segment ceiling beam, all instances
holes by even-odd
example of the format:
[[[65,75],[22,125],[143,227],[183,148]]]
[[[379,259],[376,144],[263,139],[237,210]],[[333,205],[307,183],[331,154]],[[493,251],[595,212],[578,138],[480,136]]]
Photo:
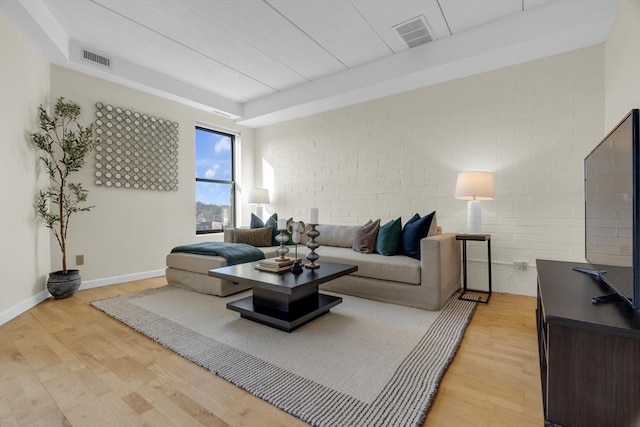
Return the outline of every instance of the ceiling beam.
[[[315,80],[242,104],[117,57],[112,57],[112,66],[108,69],[100,68],[82,59],[81,48],[91,48],[71,39],[42,0],[0,1],[0,10],[12,20],[32,41],[50,62],[110,81],[235,119],[238,124],[250,127],[259,127],[374,99],[581,48],[603,42],[609,33],[617,14],[617,1],[587,0],[556,0],[460,33]]]
[[[603,42],[611,29],[617,13],[617,2],[588,0],[580,2],[578,8],[574,0],[558,0],[451,36],[390,56],[258,99],[245,104],[243,116],[237,123],[251,127],[259,127],[390,95],[561,53]]]
[[[31,41],[49,62],[57,63],[61,63],[69,59],[69,55],[68,47],[69,45],[69,38],[66,32],[53,15],[47,6],[41,0],[19,1],[4,1],[0,2],[0,11],[8,17]]]

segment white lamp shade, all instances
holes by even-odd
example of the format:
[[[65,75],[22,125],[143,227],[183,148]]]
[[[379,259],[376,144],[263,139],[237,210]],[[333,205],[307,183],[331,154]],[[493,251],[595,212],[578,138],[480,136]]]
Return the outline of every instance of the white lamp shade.
[[[257,205],[265,204],[269,204],[270,202],[268,189],[262,188],[254,188],[249,191],[248,202],[250,204],[259,204]]]
[[[494,174],[489,172],[472,171],[474,172],[463,172],[458,174],[455,191],[455,198],[463,200],[494,200]]]

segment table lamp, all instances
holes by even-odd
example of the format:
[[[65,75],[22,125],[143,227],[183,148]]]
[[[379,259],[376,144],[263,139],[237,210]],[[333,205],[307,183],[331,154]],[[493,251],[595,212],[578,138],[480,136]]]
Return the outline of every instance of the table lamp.
[[[490,172],[474,171],[472,172],[462,172],[458,174],[455,191],[455,199],[468,200],[467,207],[467,234],[482,234],[482,219],[481,200],[494,200],[494,175]]]
[[[269,190],[265,188],[254,188],[249,191],[248,202],[250,204],[256,204],[257,206],[256,211],[256,215],[261,219],[263,219],[263,205],[270,203],[269,194]]]

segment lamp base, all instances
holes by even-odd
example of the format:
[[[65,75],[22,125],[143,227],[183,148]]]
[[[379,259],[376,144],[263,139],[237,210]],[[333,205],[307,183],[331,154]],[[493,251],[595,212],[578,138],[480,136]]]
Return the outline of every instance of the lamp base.
[[[482,213],[481,202],[477,200],[472,200],[467,202],[467,234],[482,234]]]

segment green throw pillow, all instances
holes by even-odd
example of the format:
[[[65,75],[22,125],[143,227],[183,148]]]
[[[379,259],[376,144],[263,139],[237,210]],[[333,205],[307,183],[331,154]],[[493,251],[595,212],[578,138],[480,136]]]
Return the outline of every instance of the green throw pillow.
[[[401,218],[389,222],[386,224],[380,227],[377,237],[375,247],[375,251],[380,254],[387,256],[391,256],[395,255],[400,241],[402,231]]]

